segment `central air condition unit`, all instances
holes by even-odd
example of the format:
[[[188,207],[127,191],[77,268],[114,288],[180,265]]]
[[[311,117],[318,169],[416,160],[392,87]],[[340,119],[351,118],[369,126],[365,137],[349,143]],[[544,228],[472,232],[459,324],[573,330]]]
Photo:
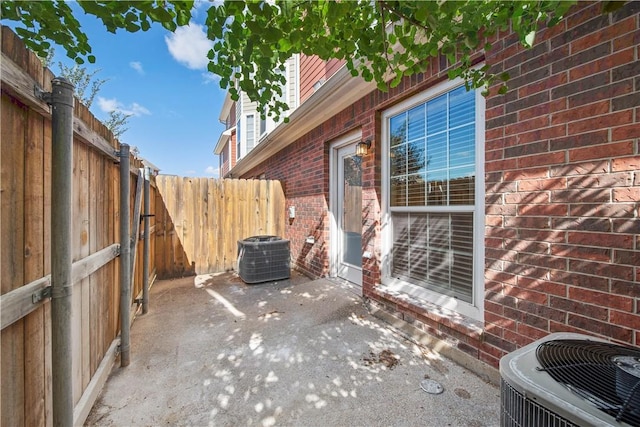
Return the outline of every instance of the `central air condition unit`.
[[[242,280],[247,283],[256,283],[290,278],[290,241],[277,236],[261,235],[263,236],[254,236],[238,241],[238,254],[237,267],[238,273]]]
[[[589,336],[571,333],[555,333],[504,356],[500,362],[501,386],[501,423],[502,427],[585,426],[640,426],[640,349],[614,344]]]

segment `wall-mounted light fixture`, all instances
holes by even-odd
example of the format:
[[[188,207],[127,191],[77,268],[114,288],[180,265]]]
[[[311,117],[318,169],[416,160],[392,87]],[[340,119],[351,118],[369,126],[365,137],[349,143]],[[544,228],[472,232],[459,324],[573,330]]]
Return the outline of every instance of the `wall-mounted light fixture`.
[[[367,141],[360,141],[356,146],[356,150],[355,155],[359,157],[361,157],[367,155],[371,146],[371,141],[369,140],[365,140]]]

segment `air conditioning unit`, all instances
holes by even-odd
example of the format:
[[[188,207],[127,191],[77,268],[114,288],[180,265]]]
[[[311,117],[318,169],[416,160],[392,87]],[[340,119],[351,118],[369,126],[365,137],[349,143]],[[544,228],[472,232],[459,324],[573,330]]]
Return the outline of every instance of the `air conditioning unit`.
[[[501,386],[501,427],[580,426],[640,426],[640,349],[615,344],[589,336],[571,333],[555,333],[504,356],[500,362]]]
[[[262,235],[251,237],[238,241],[238,252],[237,267],[238,273],[242,280],[247,283],[256,283],[286,279],[290,277],[290,241],[277,236]]]

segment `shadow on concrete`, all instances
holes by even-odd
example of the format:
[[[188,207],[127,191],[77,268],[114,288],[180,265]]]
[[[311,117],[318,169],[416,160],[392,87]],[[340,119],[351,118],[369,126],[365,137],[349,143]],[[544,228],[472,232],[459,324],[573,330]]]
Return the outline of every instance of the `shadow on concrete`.
[[[382,322],[368,313],[356,287],[328,279],[312,281],[294,272],[289,280],[252,285],[245,284],[235,274],[207,275],[157,282],[151,291],[150,312],[135,321],[131,331],[132,364],[126,368],[115,367],[86,424],[91,426],[134,425],[257,425],[261,426],[284,425],[362,425],[491,426],[499,424],[499,390],[429,349],[419,348],[391,330]],[[419,386],[423,379],[433,379],[444,387],[443,394],[428,394]]]

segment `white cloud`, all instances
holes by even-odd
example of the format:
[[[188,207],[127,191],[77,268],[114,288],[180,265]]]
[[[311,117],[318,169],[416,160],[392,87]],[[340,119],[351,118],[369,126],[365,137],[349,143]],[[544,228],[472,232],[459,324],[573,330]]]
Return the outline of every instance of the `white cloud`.
[[[175,60],[191,69],[205,69],[209,61],[207,57],[208,52],[213,46],[213,42],[207,38],[206,34],[202,26],[191,22],[189,25],[177,28],[174,33],[165,36],[165,41],[169,51]]]
[[[100,97],[98,97],[98,104],[100,108],[103,112],[107,112],[107,113],[118,109],[118,101],[115,99],[107,99]]]
[[[123,104],[116,99],[109,99],[98,97],[98,105],[100,109],[104,112],[109,113],[112,111],[120,112],[127,115],[137,116],[147,115],[151,115],[151,113],[148,109],[141,105],[135,102],[127,106]]]
[[[186,176],[194,176],[196,173],[196,171],[194,170],[187,170],[182,173]]]
[[[224,0],[195,0],[194,5],[192,11],[192,16],[197,17],[202,15],[206,15],[209,8],[213,6],[219,7],[224,4]]]
[[[145,73],[141,62],[135,61],[133,61],[129,63],[130,67],[136,71],[141,75],[144,75]]]
[[[215,74],[210,72],[202,73],[202,75],[204,84],[214,83],[218,83],[220,81],[220,77],[219,76]]]
[[[213,166],[208,166],[205,171],[205,174],[211,176],[212,176],[215,178],[219,177],[219,168],[217,168]]]

